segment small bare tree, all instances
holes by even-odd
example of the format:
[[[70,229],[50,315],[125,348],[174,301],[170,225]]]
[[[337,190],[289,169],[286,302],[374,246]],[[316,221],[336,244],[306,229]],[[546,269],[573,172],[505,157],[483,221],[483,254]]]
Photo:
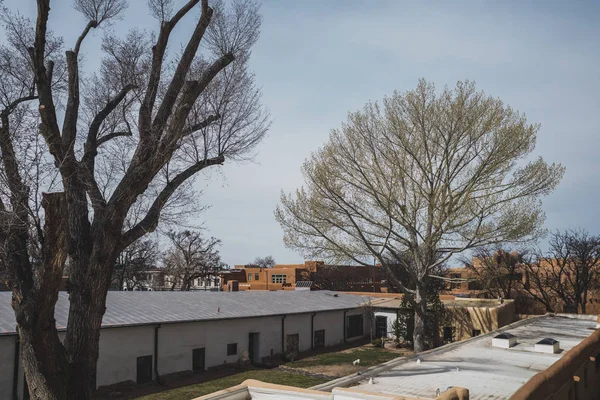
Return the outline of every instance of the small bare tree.
[[[133,28],[123,37],[107,34],[102,43],[103,58],[96,71],[86,75],[79,66],[89,33],[126,15],[127,0],[73,0],[74,8],[86,19],[79,36],[65,38],[66,53],[62,54],[63,40],[53,36],[48,25],[52,0],[38,0],[35,23],[5,9],[1,10],[7,39],[0,49],[0,155],[0,260],[7,270],[29,392],[34,399],[89,399],[94,388],[101,325],[108,291],[119,254],[164,222],[176,219],[178,210],[196,197],[188,191],[197,173],[230,161],[249,158],[270,124],[248,66],[251,48],[258,38],[261,21],[257,4],[250,0],[233,0],[230,7],[220,1],[188,0],[178,5],[172,0],[149,0],[149,11],[158,20],[156,33]],[[70,307],[64,340],[60,340],[55,325],[54,314],[64,263],[69,260]],[[199,14],[180,52],[170,36],[184,18],[190,18],[196,9]]]
[[[533,298],[543,304],[549,312],[556,311],[557,300],[562,303],[564,312],[581,313],[585,314],[590,292],[599,289],[598,280],[600,276],[600,236],[594,236],[583,230],[570,230],[563,232],[556,231],[551,235],[548,252],[525,264],[525,270],[529,284],[526,288],[527,293]]]
[[[128,290],[141,289],[146,280],[141,277],[148,270],[156,267],[156,263],[159,257],[159,249],[156,241],[148,239],[142,239],[135,242],[120,253],[117,262],[113,275],[112,289],[119,290],[127,289]]]
[[[199,231],[187,231],[171,232],[168,235],[172,245],[165,255],[164,260],[164,273],[170,280],[171,285],[170,290],[174,290],[178,288],[183,291],[188,291],[192,288],[194,280],[201,278],[205,278],[212,277],[222,269],[223,265],[217,248],[221,245],[221,241],[213,237],[205,239]]]
[[[272,268],[274,267],[276,263],[274,258],[270,255],[269,255],[265,257],[256,257],[252,262],[247,264],[247,265],[256,266],[263,268]]]
[[[466,267],[471,273],[471,278],[476,280],[488,297],[493,298],[498,298],[511,299],[515,297],[516,291],[522,288],[524,269],[524,265],[527,255],[525,251],[520,251],[510,252],[506,250],[501,246],[484,247],[477,249],[473,254],[473,264],[466,263]]]
[[[308,257],[343,262],[350,260],[367,265],[374,257],[382,266],[402,265],[416,286],[412,290],[393,278],[392,283],[409,298],[415,311],[414,340],[415,352],[423,351],[427,300],[424,282],[435,268],[465,250],[502,242],[519,242],[531,240],[540,234],[544,216],[539,199],[557,187],[565,169],[559,165],[549,165],[540,158],[527,163],[522,161],[534,150],[538,126],[528,124],[526,118],[497,99],[476,91],[475,84],[459,82],[454,90],[447,88],[437,95],[433,85],[421,80],[415,90],[385,98],[382,105],[370,103],[361,111],[351,113],[341,129],[332,131],[328,142],[305,162],[303,169],[306,186],[292,194],[283,194],[275,215],[284,230],[286,245],[303,253]]]

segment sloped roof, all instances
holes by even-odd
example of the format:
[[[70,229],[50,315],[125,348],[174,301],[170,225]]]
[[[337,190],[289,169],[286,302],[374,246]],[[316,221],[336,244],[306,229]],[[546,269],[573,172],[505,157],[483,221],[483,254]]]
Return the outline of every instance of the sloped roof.
[[[107,296],[106,309],[102,324],[102,328],[155,324],[159,324],[268,316],[339,310],[356,308],[369,299],[353,295],[339,294],[327,291],[261,291],[215,292],[109,291]],[[8,335],[15,334],[15,316],[11,306],[12,292],[0,292],[0,335]],[[65,329],[68,317],[69,302],[67,292],[61,292],[56,306],[55,317],[58,330]]]

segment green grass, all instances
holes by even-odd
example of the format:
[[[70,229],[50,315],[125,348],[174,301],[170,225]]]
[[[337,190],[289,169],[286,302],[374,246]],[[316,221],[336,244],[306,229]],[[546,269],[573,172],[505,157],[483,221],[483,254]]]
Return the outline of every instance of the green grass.
[[[247,379],[255,379],[264,382],[306,388],[326,382],[327,379],[306,376],[298,374],[290,373],[274,370],[252,370],[198,384],[191,385],[158,393],[137,398],[137,400],[184,400],[191,399],[231,387],[240,384]]]
[[[303,368],[315,366],[332,365],[344,365],[351,364],[355,359],[360,359],[360,367],[368,367],[383,363],[401,356],[401,354],[390,352],[382,348],[372,347],[374,348],[363,347],[347,353],[338,352],[334,353],[326,353],[285,364],[287,366],[291,368]]]

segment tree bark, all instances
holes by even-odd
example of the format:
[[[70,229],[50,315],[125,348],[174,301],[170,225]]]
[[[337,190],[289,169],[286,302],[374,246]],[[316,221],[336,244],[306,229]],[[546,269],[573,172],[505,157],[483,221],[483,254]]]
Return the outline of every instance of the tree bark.
[[[426,350],[425,347],[425,323],[427,316],[427,301],[425,288],[417,284],[415,299],[413,340],[414,350],[415,353],[419,353]]]

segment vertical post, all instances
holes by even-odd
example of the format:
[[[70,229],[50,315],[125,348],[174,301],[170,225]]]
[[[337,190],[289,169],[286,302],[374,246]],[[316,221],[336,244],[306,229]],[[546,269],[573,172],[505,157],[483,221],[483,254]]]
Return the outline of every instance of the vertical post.
[[[158,371],[158,342],[159,330],[161,326],[159,323],[155,328],[154,333],[154,356],[153,360],[154,368],[154,374],[155,378],[159,383],[160,377]]]
[[[343,317],[343,337],[344,343],[347,343],[347,333],[346,329],[347,323],[346,324],[347,314],[348,310],[344,310]]]
[[[313,312],[312,316],[311,317],[311,350],[314,350],[314,317],[316,316],[316,312]]]
[[[285,355],[285,320],[287,316],[285,315],[282,316],[281,325],[281,339],[282,355]]]

